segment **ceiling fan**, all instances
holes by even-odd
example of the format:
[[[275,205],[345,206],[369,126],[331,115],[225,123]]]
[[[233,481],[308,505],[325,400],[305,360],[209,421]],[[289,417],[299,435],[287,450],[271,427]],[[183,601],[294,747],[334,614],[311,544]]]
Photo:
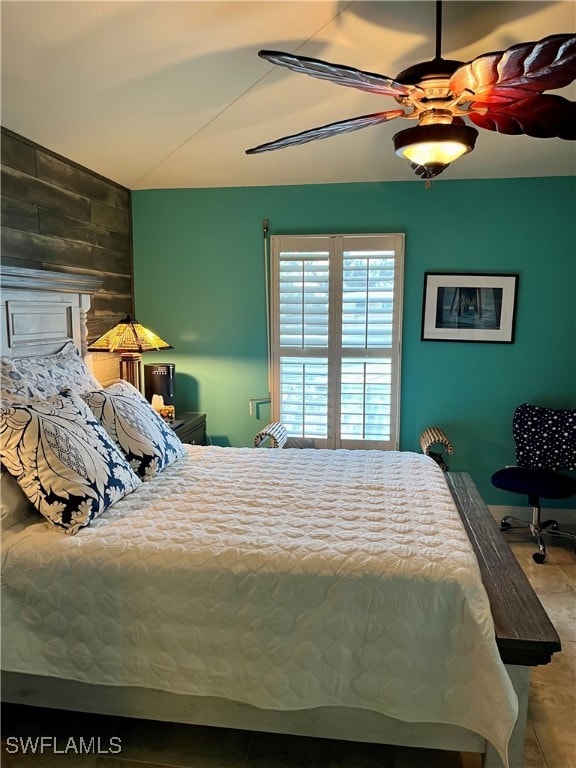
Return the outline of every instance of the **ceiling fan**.
[[[394,78],[312,58],[270,50],[259,50],[259,56],[277,65],[340,85],[394,98],[401,107],[332,123],[281,138],[246,150],[246,154],[254,154],[306,143],[401,118],[418,121],[416,126],[398,132],[393,137],[396,154],[407,159],[415,173],[427,181],[442,173],[449,164],[474,148],[478,131],[464,122],[464,116],[480,128],[511,135],[523,134],[538,138],[556,137],[576,141],[576,103],[544,91],[568,86],[576,77],[576,34],[554,34],[539,41],[516,44],[504,51],[486,53],[467,63],[441,58],[442,1],[436,1],[436,43],[434,59],[416,64],[402,71]]]

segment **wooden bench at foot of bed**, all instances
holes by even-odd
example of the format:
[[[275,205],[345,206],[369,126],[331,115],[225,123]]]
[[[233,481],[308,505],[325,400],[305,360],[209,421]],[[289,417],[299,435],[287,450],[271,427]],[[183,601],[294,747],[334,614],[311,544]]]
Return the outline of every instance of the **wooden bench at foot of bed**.
[[[530,668],[550,663],[553,654],[561,650],[560,639],[554,627],[469,475],[463,472],[446,472],[447,481],[477,557],[484,585],[489,596],[497,643],[501,655],[518,696],[519,708],[518,719],[512,735],[509,747],[510,768],[522,768],[528,705]],[[483,759],[483,768],[501,768],[501,760],[491,745],[487,744]]]
[[[466,472],[446,472],[446,478],[479,562],[483,582],[489,597],[498,646],[504,663],[508,665],[536,666],[550,663],[553,654],[561,650],[560,640],[544,609],[470,477]]]

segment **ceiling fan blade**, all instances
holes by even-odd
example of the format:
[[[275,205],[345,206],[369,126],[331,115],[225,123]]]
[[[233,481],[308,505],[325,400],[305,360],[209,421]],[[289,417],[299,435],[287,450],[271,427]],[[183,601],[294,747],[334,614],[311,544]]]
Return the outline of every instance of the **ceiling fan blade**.
[[[568,140],[576,140],[576,103],[552,94],[538,94],[519,100],[495,100],[485,104],[476,101],[471,108],[486,109],[486,113],[478,112],[471,112],[468,117],[479,127],[509,135],[525,134],[537,138],[545,138],[556,137]]]
[[[414,90],[414,86],[404,85],[386,76],[380,74],[367,72],[343,65],[334,64],[317,59],[277,51],[261,50],[258,55],[274,64],[287,68],[295,72],[306,74],[310,76],[329,81],[335,84],[347,86],[381,95],[387,95],[395,97],[403,97],[408,95]]]
[[[530,91],[537,93],[569,85],[576,77],[576,35],[566,34],[548,36],[540,41],[517,44],[503,51],[484,54],[460,67],[450,78],[450,90],[456,95],[468,90],[474,94],[476,100],[483,101],[494,91],[507,98],[527,97]]]
[[[369,126],[386,122],[404,115],[404,110],[398,109],[361,116],[329,124],[275,140],[246,150],[246,154],[254,154],[302,144],[312,141],[326,138],[340,134],[355,131]]]

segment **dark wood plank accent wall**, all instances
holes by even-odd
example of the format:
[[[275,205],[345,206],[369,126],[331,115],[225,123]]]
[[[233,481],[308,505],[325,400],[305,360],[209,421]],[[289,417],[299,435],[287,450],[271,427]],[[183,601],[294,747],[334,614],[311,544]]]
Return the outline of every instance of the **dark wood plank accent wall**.
[[[130,195],[129,190],[2,127],[1,144],[1,250],[3,264],[15,266],[96,275],[103,280],[102,288],[94,297],[88,317],[88,339],[94,340],[124,316],[133,313],[133,282]]]

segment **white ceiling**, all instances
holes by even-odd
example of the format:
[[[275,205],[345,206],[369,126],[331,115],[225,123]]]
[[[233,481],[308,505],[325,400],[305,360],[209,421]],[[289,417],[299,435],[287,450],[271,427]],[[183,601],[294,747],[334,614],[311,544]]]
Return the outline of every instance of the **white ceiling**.
[[[131,189],[238,186],[404,180],[417,180],[406,162],[395,156],[391,136],[407,124],[398,121],[300,146],[246,157],[245,148],[334,121],[396,107],[395,101],[283,70],[257,57],[261,47],[292,52],[395,77],[403,68],[434,56],[435,2],[396,2],[337,0],[240,1],[134,0],[126,2],[83,0],[69,2],[2,0],[2,125]],[[554,34],[576,31],[576,5],[573,0],[550,2],[502,0],[495,2],[445,1],[442,56],[467,61],[483,53]],[[440,179],[570,175],[576,172],[576,142],[504,136],[481,129],[474,152],[451,166]],[[561,92],[574,99],[574,87]]]

